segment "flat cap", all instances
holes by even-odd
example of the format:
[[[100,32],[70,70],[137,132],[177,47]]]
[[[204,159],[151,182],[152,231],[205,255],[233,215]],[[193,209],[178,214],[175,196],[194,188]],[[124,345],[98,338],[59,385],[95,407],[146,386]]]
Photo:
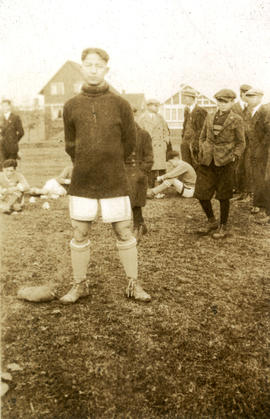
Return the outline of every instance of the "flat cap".
[[[197,95],[196,91],[193,89],[187,89],[182,91],[182,95],[195,98]]]
[[[229,89],[223,89],[219,91],[213,96],[217,99],[220,99],[224,101],[229,102],[235,99],[237,96],[235,92]]]
[[[246,92],[246,96],[262,96],[264,95],[263,91],[259,89],[252,88]]]
[[[150,99],[146,101],[147,105],[153,104],[158,105],[160,105],[160,102],[158,100],[154,99]]]
[[[253,87],[247,84],[242,84],[240,87],[240,91],[244,93],[251,89]]]

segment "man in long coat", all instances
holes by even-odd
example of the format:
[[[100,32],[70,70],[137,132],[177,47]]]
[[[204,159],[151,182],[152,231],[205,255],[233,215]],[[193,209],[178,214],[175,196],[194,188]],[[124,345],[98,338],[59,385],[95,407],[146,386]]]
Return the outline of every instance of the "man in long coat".
[[[253,199],[253,205],[252,212],[255,213],[260,211],[265,213],[262,219],[257,220],[258,223],[270,222],[270,173],[269,175],[270,166],[269,162],[270,158],[270,104],[262,105],[263,92],[258,89],[250,89],[246,94],[249,112],[249,122],[247,136],[250,143],[250,152],[252,175]]]
[[[181,156],[182,160],[190,164],[195,168],[198,166],[199,137],[206,117],[207,115],[207,111],[196,103],[196,93],[193,89],[189,89],[182,92],[182,95],[185,106],[184,113],[184,118],[182,134],[181,147]]]
[[[167,123],[162,116],[158,112],[160,103],[156,99],[151,99],[147,101],[147,110],[143,113],[140,116],[137,120],[138,124],[149,133],[152,139],[153,154],[154,158],[154,162],[150,173],[148,177],[148,181],[149,187],[154,187],[157,176],[163,175],[166,171],[166,154],[167,148],[170,142],[170,135]]]
[[[2,101],[2,113],[0,127],[2,139],[1,137],[1,154],[4,160],[11,159],[18,159],[18,154],[19,147],[18,143],[23,136],[24,132],[22,124],[20,117],[12,112],[11,107],[11,101],[6,99]]]
[[[143,217],[142,210],[146,203],[146,198],[148,183],[148,176],[153,164],[153,156],[152,141],[148,132],[141,128],[135,121],[136,129],[136,148],[127,160],[126,165],[127,172],[130,185],[130,198],[133,215],[133,228],[134,234],[138,243],[143,235],[147,233],[147,228]],[[135,115],[137,111],[134,107],[133,111]]]

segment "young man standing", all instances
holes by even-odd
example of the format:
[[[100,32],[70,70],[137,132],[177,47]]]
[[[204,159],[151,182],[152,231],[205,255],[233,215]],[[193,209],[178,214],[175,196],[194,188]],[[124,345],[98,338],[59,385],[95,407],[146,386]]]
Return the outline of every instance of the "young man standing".
[[[270,223],[270,172],[269,174],[270,166],[269,162],[270,158],[270,104],[264,105],[261,103],[263,98],[263,92],[258,89],[250,89],[246,94],[248,104],[249,116],[249,122],[248,126],[247,137],[250,143],[250,153],[252,177],[253,197],[253,204],[252,213],[263,212],[263,217],[255,221],[261,224]]]
[[[63,112],[65,136],[65,147],[73,162],[73,170],[69,190],[70,200],[69,204],[71,221],[74,232],[70,245],[73,274],[73,285],[71,289],[60,301],[65,304],[76,302],[80,298],[89,294],[86,279],[87,269],[90,258],[90,241],[88,237],[88,232],[92,222],[96,217],[100,205],[103,222],[112,223],[113,229],[116,235],[119,257],[126,273],[128,284],[126,296],[142,301],[150,301],[151,297],[144,291],[138,279],[137,256],[136,240],[131,233],[131,221],[132,215],[129,197],[128,181],[125,168],[125,161],[134,149],[136,142],[136,133],[134,119],[130,105],[123,98],[110,92],[109,87],[104,79],[108,71],[108,64],[109,56],[104,50],[96,48],[88,48],[82,52],[82,72],[86,82],[83,86],[80,94],[72,98],[65,104]]]
[[[207,116],[200,138],[199,151],[199,161],[200,165],[197,170],[197,179],[194,196],[198,199],[208,219],[208,226],[199,232],[207,234],[215,230],[220,229],[212,235],[216,239],[221,239],[227,236],[227,222],[229,213],[230,201],[233,192],[234,174],[234,167],[244,150],[245,146],[244,126],[242,118],[231,111],[236,95],[232,90],[227,89],[223,89],[214,95],[217,101],[218,110],[215,114]],[[220,224],[218,225],[213,212],[211,200],[214,195],[220,202]]]
[[[182,90],[182,98],[184,105],[185,103],[184,118],[182,135],[181,146],[181,156],[182,160],[190,164],[195,168],[198,166],[198,159],[199,139],[200,135],[205,119],[207,115],[207,111],[201,107],[197,105],[196,100],[196,92],[192,89]]]

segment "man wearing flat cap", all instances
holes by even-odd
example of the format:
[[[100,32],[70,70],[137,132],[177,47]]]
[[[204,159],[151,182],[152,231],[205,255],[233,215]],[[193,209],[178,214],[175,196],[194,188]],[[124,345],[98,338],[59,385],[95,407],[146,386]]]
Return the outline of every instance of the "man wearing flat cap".
[[[201,107],[197,105],[196,100],[197,95],[195,89],[188,89],[182,91],[182,99],[185,105],[183,127],[182,134],[181,147],[181,154],[182,160],[190,164],[195,168],[198,166],[198,159],[199,139],[200,135],[205,119],[207,115],[207,111]]]
[[[231,110],[236,95],[231,89],[223,89],[216,93],[215,97],[217,101],[218,110],[213,114],[208,114],[203,127],[199,142],[199,161],[200,165],[197,170],[197,179],[194,196],[198,199],[208,220],[207,227],[199,231],[201,234],[207,234],[219,229],[212,236],[216,239],[221,239],[227,236],[227,222],[229,214],[230,202],[230,198],[232,198],[234,178],[234,167],[244,150],[245,146],[244,124],[242,118]],[[211,201],[214,195],[220,202],[220,223],[217,222],[213,212]]]
[[[249,200],[249,196],[251,193],[251,175],[249,154],[249,144],[246,136],[246,147],[243,153],[240,158],[238,163],[235,168],[235,179],[234,188],[237,194],[234,200]],[[251,86],[247,84],[242,84],[240,87],[240,100],[233,105],[232,111],[238,114],[243,118],[245,130],[245,132],[247,127],[248,121],[248,105],[246,96],[246,92],[251,89]]]
[[[256,221],[261,224],[270,223],[270,105],[268,104],[264,105],[261,103],[263,98],[263,90],[252,88],[246,94],[248,104],[249,116],[249,121],[247,133],[247,137],[250,144],[250,153],[252,177],[253,201],[253,206],[251,210],[252,214],[262,213],[262,218],[258,218]]]
[[[148,177],[148,184],[150,188],[154,187],[157,176],[165,175],[166,169],[166,154],[167,148],[170,143],[170,135],[168,127],[166,122],[162,116],[158,112],[160,103],[155,99],[151,99],[147,101],[147,108],[145,112],[141,114],[137,121],[140,126],[149,133],[152,139],[152,146],[153,150],[154,162],[151,170]]]

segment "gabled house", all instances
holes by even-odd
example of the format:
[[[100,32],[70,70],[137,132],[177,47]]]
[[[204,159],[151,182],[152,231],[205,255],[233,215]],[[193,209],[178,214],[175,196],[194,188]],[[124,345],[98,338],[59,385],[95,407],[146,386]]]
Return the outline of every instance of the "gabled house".
[[[175,94],[170,97],[162,104],[160,108],[160,112],[163,116],[171,130],[181,130],[183,126],[184,115],[184,111],[185,105],[183,101],[182,94],[185,90],[189,90],[191,89],[196,91],[197,95],[197,103],[208,111],[211,112],[216,109],[216,104],[214,100],[210,99],[204,95],[194,89],[190,86],[181,83],[179,90]]]
[[[45,118],[45,138],[47,139],[63,135],[63,107],[65,102],[81,91],[81,87],[84,82],[83,76],[81,72],[81,67],[78,63],[69,60],[65,62],[61,68],[56,73],[47,83],[39,93],[44,96]],[[117,94],[121,94],[111,86],[110,87],[111,91]]]
[[[131,106],[136,108],[137,110],[137,114],[143,113],[146,108],[146,101],[145,97],[143,93],[126,93],[123,91],[121,95],[122,97],[128,101]]]

